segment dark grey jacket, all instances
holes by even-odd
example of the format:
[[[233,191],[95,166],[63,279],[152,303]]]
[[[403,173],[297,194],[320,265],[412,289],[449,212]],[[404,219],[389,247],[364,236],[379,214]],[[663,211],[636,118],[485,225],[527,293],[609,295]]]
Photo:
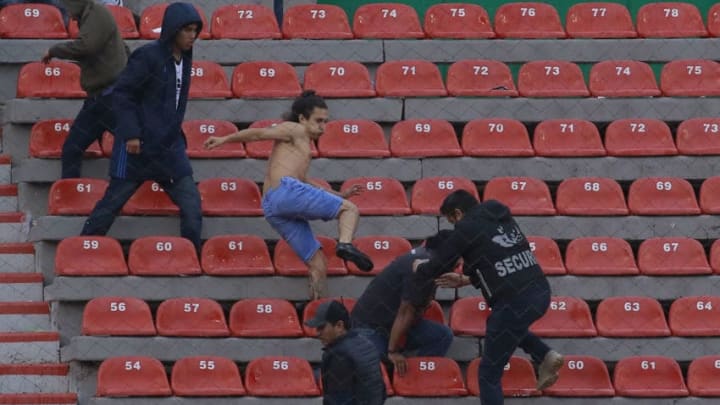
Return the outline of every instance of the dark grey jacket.
[[[106,7],[91,0],[62,0],[70,14],[77,19],[80,31],[78,39],[57,44],[50,48],[49,53],[53,57],[77,61],[81,69],[81,87],[91,96],[96,95],[106,88],[113,84],[127,63],[129,50],[122,39],[118,28],[112,15]]]
[[[324,398],[323,405],[380,405],[384,403],[386,395],[386,391],[380,367],[380,360],[378,352],[370,341],[350,330],[347,334],[340,338],[324,349],[321,372],[322,377]]]

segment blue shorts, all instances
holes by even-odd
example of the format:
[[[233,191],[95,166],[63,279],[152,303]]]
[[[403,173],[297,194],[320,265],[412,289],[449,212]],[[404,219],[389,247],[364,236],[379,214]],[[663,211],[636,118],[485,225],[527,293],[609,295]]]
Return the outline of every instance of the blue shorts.
[[[262,204],[266,220],[282,237],[302,260],[307,263],[321,246],[319,242],[315,237],[309,225],[309,220],[321,219],[326,221],[336,218],[343,202],[342,198],[324,190],[290,177],[283,177],[278,187],[268,190],[263,197]]]

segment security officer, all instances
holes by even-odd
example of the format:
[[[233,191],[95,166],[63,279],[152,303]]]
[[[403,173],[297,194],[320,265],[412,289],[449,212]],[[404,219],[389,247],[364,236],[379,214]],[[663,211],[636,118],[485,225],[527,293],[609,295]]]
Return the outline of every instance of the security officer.
[[[414,264],[416,270],[415,277],[416,283],[426,283],[427,278],[435,278],[438,285],[446,287],[458,287],[471,284],[481,291],[492,311],[488,319],[483,353],[479,371],[480,396],[482,405],[503,405],[503,395],[501,381],[504,367],[517,347],[523,348],[539,365],[537,390],[542,390],[554,384],[558,377],[558,373],[564,362],[563,356],[552,350],[541,340],[529,331],[530,325],[545,314],[549,306],[551,294],[549,284],[532,251],[526,238],[513,218],[508,207],[495,200],[479,203],[473,195],[464,190],[458,190],[447,196],[440,208],[440,212],[454,227],[454,232],[430,260],[416,260]],[[461,256],[464,261],[463,275],[452,273],[452,266]]]

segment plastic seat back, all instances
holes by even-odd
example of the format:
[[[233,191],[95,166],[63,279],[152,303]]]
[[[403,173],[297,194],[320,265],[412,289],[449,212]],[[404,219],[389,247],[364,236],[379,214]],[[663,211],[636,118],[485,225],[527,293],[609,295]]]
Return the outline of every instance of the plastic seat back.
[[[559,372],[559,377],[556,383],[543,391],[545,395],[561,397],[610,397],[615,395],[615,391],[611,383],[607,367],[603,361],[599,358],[591,356],[579,355],[565,355],[565,363]]]
[[[55,273],[59,276],[123,276],[128,274],[128,269],[121,246],[117,240],[103,236],[77,236],[63,239],[58,245],[55,256]]]
[[[448,121],[435,119],[412,119],[398,122],[392,127],[390,139],[390,148],[391,154],[395,157],[429,157],[462,156],[462,152],[454,129]]]
[[[238,396],[246,394],[237,365],[230,359],[217,356],[195,356],[180,359],[173,365],[171,377],[171,384],[174,395],[179,396],[202,397]]]
[[[209,337],[217,337],[228,336],[229,332],[222,308],[216,301],[204,298],[186,297],[182,298],[174,298],[163,301],[157,309],[156,324],[159,335],[164,336]]]
[[[672,358],[660,356],[632,356],[621,359],[615,366],[613,378],[616,391],[616,395],[626,397],[682,397],[688,395],[688,391],[682,376],[682,372],[677,362]]]
[[[89,301],[84,307],[82,322],[82,334],[94,336],[154,336],[156,332],[149,306],[143,300],[132,297],[97,297]]]
[[[595,215],[609,216],[614,215],[628,215],[628,210],[623,191],[620,185],[613,179],[598,177],[577,177],[563,180],[557,188],[556,197],[556,204],[559,215],[576,215],[580,216]]]
[[[597,127],[591,122],[586,120],[572,119],[554,119],[552,120],[546,120],[537,125],[534,134],[533,144],[536,154],[540,156],[553,157],[559,157],[602,156],[606,155],[606,151],[603,146]]]
[[[716,336],[720,335],[720,317],[716,316],[720,308],[720,297],[714,296],[692,296],[688,297],[681,297],[675,300],[671,305],[669,313],[669,326],[674,336],[698,337],[705,336]]]
[[[217,98],[224,99],[232,96],[224,69],[217,63],[210,61],[193,61],[191,72],[191,83],[189,91],[189,98]]]
[[[0,38],[26,39],[62,39],[68,37],[61,13],[57,7],[47,4],[10,4],[0,9]]]
[[[169,215],[178,215],[180,211],[179,209],[165,192],[163,188],[157,182],[151,181],[145,181],[138,189],[135,193],[126,203],[121,211],[121,215],[154,215],[158,216]]]
[[[73,63],[58,60],[54,60],[46,64],[41,62],[31,62],[22,66],[18,75],[16,96],[19,98],[82,98],[86,97],[86,93],[80,86],[80,69],[78,65]]]
[[[720,63],[712,60],[700,59],[687,59],[683,60],[676,60],[666,63],[663,67],[661,74],[661,90],[665,96],[674,97],[697,97],[716,96],[720,95]]]
[[[407,359],[407,373],[403,376],[399,376],[396,369],[393,381],[393,385],[396,395],[408,397],[422,397],[426,396],[443,397],[465,396],[467,393],[459,366],[455,361],[449,358],[439,357],[412,357]]]
[[[411,197],[411,206],[414,214],[421,214],[440,215],[440,206],[446,197],[453,192],[461,189],[470,192],[476,199],[480,199],[476,185],[468,178],[462,177],[442,176],[444,177],[428,177],[417,180],[412,188]]]
[[[508,206],[514,215],[555,215],[556,212],[552,200],[548,186],[541,180],[533,177],[497,177],[490,180],[485,186],[483,194],[483,200],[497,200]]]
[[[551,299],[548,311],[539,319],[531,325],[530,331],[539,336],[548,337],[593,337],[597,335],[588,304],[583,299],[567,296],[556,296]]]
[[[558,12],[552,5],[538,2],[520,2],[516,3],[507,3],[500,6],[496,11],[494,21],[495,32],[499,38],[526,38],[530,39],[549,38],[566,38],[566,33],[562,26]]]
[[[582,72],[577,64],[571,62],[556,60],[541,60],[526,63],[521,67],[518,76],[518,84],[519,94],[524,97],[588,97],[590,94],[586,85]]]
[[[149,236],[136,239],[131,245],[128,257],[128,267],[131,275],[142,276],[200,275],[201,271],[194,245],[188,239],[170,236]]]
[[[486,323],[491,311],[490,307],[482,297],[465,297],[459,299],[454,302],[451,308],[449,318],[449,324],[455,335],[485,336],[486,330]]]
[[[633,38],[637,37],[637,33],[634,28],[632,18],[629,11],[625,5],[616,3],[606,2],[576,3],[569,8],[566,19],[566,27],[569,38]]]
[[[704,118],[693,118],[681,122],[677,129],[676,137],[676,141],[678,152],[683,155],[720,155],[720,136],[717,135],[720,133],[720,118],[708,117]]]
[[[447,77],[447,89],[450,96],[459,97],[471,96],[488,97],[518,97],[518,92],[512,78],[512,74],[508,66],[501,62],[492,60],[461,60],[452,64],[448,70]]]
[[[371,81],[368,69],[361,63],[354,61],[346,61],[334,60],[332,61],[326,61],[316,62],[310,65],[305,71],[303,88],[307,90],[314,89],[321,97],[333,98],[374,97],[376,94]]]
[[[347,262],[347,267],[350,274],[358,276],[364,276],[375,275],[380,272],[396,258],[412,250],[412,246],[409,241],[404,238],[398,236],[384,235],[370,235],[355,238],[352,243],[361,251],[369,256],[374,264],[374,269],[370,272],[366,272],[359,270],[355,264],[351,262]]]
[[[217,148],[210,150],[204,149],[204,142],[211,136],[225,136],[238,131],[237,127],[232,122],[221,120],[211,120],[201,119],[199,120],[190,120],[182,122],[182,128],[187,141],[187,153],[189,158],[241,158],[246,157],[246,152],[242,143],[226,143]]]
[[[352,39],[353,37],[348,18],[344,10],[340,7],[335,5],[317,4],[302,4],[288,7],[284,12],[282,30],[285,38],[294,39]]]
[[[261,206],[261,195],[260,190],[256,183],[250,180],[241,178],[214,178],[201,181],[198,185],[198,189],[201,197],[202,211],[204,215],[213,216],[258,216],[263,215],[263,210]]]
[[[558,245],[554,240],[546,237],[532,236],[528,236],[527,239],[531,249],[545,275],[563,275],[567,273]]]
[[[294,306],[286,300],[276,299],[259,298],[241,300],[234,304],[230,313],[230,330],[233,336],[246,337],[299,337],[304,335]]]
[[[74,179],[61,179],[54,182],[50,189],[48,205],[48,215],[89,215],[98,201],[102,198],[108,185],[107,181],[101,179],[79,178]]]
[[[661,304],[654,298],[634,296],[612,297],[604,299],[598,306],[596,316],[596,327],[600,336],[609,337],[654,337],[669,336],[670,333]]]
[[[280,61],[253,61],[239,64],[235,67],[232,77],[232,91],[235,97],[242,98],[288,98],[300,96],[301,90],[295,69],[290,64]]]
[[[590,72],[589,87],[592,96],[597,97],[651,97],[660,96],[661,92],[657,85],[654,73],[649,65],[643,62],[628,60],[609,60],[599,62],[593,65]]]
[[[274,274],[274,269],[267,246],[261,237],[250,235],[223,235],[210,238],[203,245],[201,257],[202,269],[205,274],[216,276],[269,276]]]
[[[463,129],[462,138],[462,147],[466,156],[534,156],[534,151],[530,142],[530,138],[527,129],[523,123],[517,120],[500,118],[493,118],[491,119],[483,119],[473,120],[467,123]]]
[[[275,247],[273,261],[278,275],[287,276],[308,276],[308,267],[296,253],[291,248],[284,239],[280,239]],[[324,236],[315,236],[321,245],[322,250],[326,257],[327,263],[327,275],[347,275],[347,270],[343,260],[335,255],[336,242],[334,239]]]
[[[447,93],[438,67],[431,62],[424,60],[397,60],[383,63],[378,68],[376,75],[376,89],[378,97],[439,97],[446,96]]]
[[[254,359],[248,363],[245,373],[247,393],[252,396],[263,397],[308,397],[321,395],[315,381],[312,370],[307,360],[296,357],[269,356]]]
[[[674,275],[699,275],[712,273],[703,247],[699,241],[685,237],[662,237],[648,239],[642,242],[638,251],[638,266],[642,274],[651,276]]]
[[[359,185],[363,188],[363,192],[358,195],[350,197],[349,200],[358,206],[361,215],[406,215],[411,213],[405,190],[402,184],[396,179],[388,177],[357,177],[346,180],[342,185],[340,191],[343,192],[355,185]]]
[[[695,193],[691,184],[685,179],[670,177],[650,177],[635,180],[630,187],[628,195],[628,207],[632,215],[696,215],[700,214],[700,209],[695,197]]]
[[[30,132],[29,153],[31,157],[40,158],[60,158],[62,154],[62,147],[69,134],[70,129],[73,123],[71,119],[56,119],[37,121],[32,127]],[[97,142],[93,142],[84,153],[84,157],[93,158],[102,157],[102,152]]]
[[[337,158],[382,158],[390,156],[389,146],[384,134],[382,127],[374,121],[358,119],[352,120],[335,120],[327,123],[324,134],[319,138],[317,147],[321,156]]]
[[[621,238],[609,237],[586,237],[572,240],[567,246],[566,255],[566,264],[569,274],[584,276],[595,276],[638,275],[640,272],[636,264],[633,252],[629,243]]]
[[[424,18],[424,30],[429,38],[458,39],[487,39],[495,37],[487,11],[481,5],[471,4],[454,3],[450,4],[434,4],[427,9]]]
[[[417,13],[413,7],[404,4],[394,3],[373,3],[359,6],[355,12],[353,20],[353,31],[356,38],[371,39],[391,39],[414,38],[424,38],[425,35],[421,27]]]
[[[675,146],[669,126],[663,121],[655,119],[620,119],[612,122],[607,128],[605,136],[605,147],[609,155],[614,156],[652,156],[677,155],[677,150]]]
[[[710,355],[697,358],[691,362],[688,368],[687,379],[687,386],[689,390],[689,395],[697,397],[715,397],[720,396],[720,356],[714,355]]]
[[[670,38],[703,37],[707,36],[707,31],[704,25],[699,9],[694,4],[682,2],[658,2],[644,4],[638,11],[637,20],[637,30],[640,36],[644,38]]]
[[[537,381],[535,376],[535,372],[530,361],[522,357],[512,356],[509,361],[505,366],[501,382],[504,396],[511,397],[522,397],[539,396],[540,392],[536,390]],[[468,393],[477,397],[480,393],[479,381],[478,377],[481,358],[475,358],[469,364],[467,370],[467,381]]]
[[[251,4],[244,3],[240,4],[229,4],[219,7],[213,12],[212,19],[212,36],[217,39],[277,39],[281,38],[280,30],[275,15],[272,10],[261,4]]]
[[[170,396],[172,393],[164,367],[157,359],[144,356],[121,356],[108,358],[101,363],[98,371],[96,396],[101,397],[145,397]]]

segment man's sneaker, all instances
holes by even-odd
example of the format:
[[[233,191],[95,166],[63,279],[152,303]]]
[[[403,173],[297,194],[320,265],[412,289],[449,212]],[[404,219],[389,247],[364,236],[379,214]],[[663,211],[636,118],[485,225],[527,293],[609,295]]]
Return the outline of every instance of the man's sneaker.
[[[559,353],[551,349],[546,355],[539,367],[538,371],[537,390],[543,390],[553,385],[557,380],[559,376],[559,371],[562,367],[564,363],[564,357]]]
[[[336,255],[346,261],[349,261],[353,263],[362,271],[368,272],[372,271],[374,266],[372,261],[369,256],[368,256],[359,250],[353,245],[350,243],[337,243],[336,250]]]

